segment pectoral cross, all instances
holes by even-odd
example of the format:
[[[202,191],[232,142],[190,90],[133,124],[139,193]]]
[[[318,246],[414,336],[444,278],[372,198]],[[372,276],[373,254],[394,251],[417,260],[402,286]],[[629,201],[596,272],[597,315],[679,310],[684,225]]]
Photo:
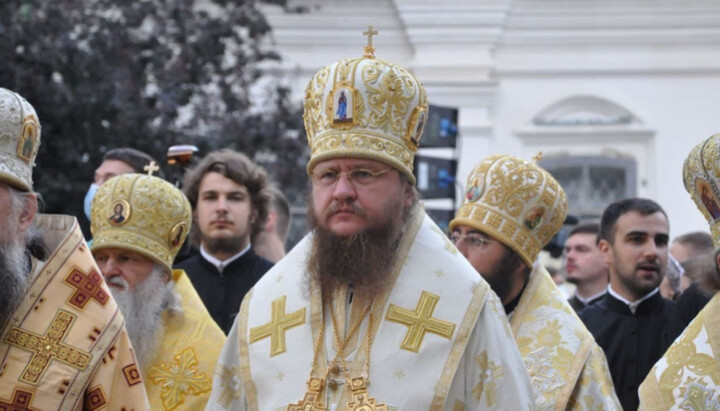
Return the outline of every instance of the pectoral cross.
[[[373,45],[373,35],[379,34],[378,30],[374,30],[372,25],[368,25],[368,30],[363,32],[364,36],[368,37],[368,44],[364,47],[365,57],[374,58],[374,53],[375,49]]]
[[[156,172],[160,169],[154,161],[151,161],[149,164],[144,167],[144,171],[146,171],[149,176],[152,176],[154,172]]]
[[[321,393],[325,384],[324,379],[311,377],[307,382],[308,390],[302,400],[294,404],[289,404],[286,411],[324,411],[327,409],[322,402]]]
[[[353,378],[351,382],[351,400],[347,404],[347,409],[350,411],[387,411],[387,407],[386,404],[377,404],[375,399],[369,396],[367,388],[368,384],[362,376],[357,378]]]

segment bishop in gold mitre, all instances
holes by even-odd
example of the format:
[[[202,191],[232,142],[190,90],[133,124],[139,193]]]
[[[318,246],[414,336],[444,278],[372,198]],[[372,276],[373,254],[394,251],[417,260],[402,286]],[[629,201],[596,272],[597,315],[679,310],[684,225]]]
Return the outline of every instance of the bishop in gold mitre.
[[[489,283],[500,299],[509,318],[511,329],[529,374],[535,394],[536,408],[546,410],[619,410],[621,407],[616,396],[605,355],[569,304],[564,294],[559,290],[543,265],[536,261],[541,250],[561,228],[566,217],[568,207],[564,190],[552,176],[536,164],[511,155],[492,155],[480,162],[469,175],[466,196],[454,219],[450,222],[451,238],[458,248]]]
[[[373,46],[367,45],[364,57],[345,59],[319,70],[305,90],[304,118],[311,154],[306,170],[312,182],[308,208],[314,229],[266,274],[245,298],[218,363],[208,410],[470,410],[490,408],[520,410],[533,409],[532,388],[497,297],[426,214],[419,202],[412,165],[429,111],[425,89],[415,76],[403,67],[375,58]]]
[[[136,352],[152,410],[198,410],[204,407],[210,395],[214,367],[226,336],[211,317],[184,271],[172,269],[172,263],[188,234],[192,219],[190,203],[180,190],[157,176],[138,174],[125,174],[108,180],[98,190],[91,207],[93,241],[92,252],[104,277],[126,320],[129,335]],[[152,163],[144,168],[150,175],[159,168]]]
[[[147,410],[149,406],[142,378],[126,331],[124,319],[110,293],[84,240],[76,219],[70,216],[37,214],[37,196],[33,191],[32,172],[40,143],[41,127],[35,110],[22,96],[0,87],[0,211],[0,303],[0,410]]]
[[[684,186],[699,209],[708,222],[715,247],[712,269],[707,273],[708,277],[704,282],[708,292],[715,294],[712,298],[654,366],[641,385],[638,393],[640,398],[640,408],[644,410],[668,410],[672,409],[695,410],[720,410],[720,292],[720,200],[720,134],[715,134],[694,147],[684,162],[683,171]]]

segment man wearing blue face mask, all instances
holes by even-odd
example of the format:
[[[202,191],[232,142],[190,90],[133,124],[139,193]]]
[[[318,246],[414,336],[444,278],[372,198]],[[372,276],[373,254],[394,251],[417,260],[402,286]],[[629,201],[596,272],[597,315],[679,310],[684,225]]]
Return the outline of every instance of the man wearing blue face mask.
[[[139,150],[127,147],[112,149],[104,155],[102,164],[95,170],[93,183],[90,186],[84,198],[84,214],[90,222],[90,210],[93,199],[100,185],[111,178],[122,174],[133,173],[144,173],[144,167],[155,161],[151,156]],[[153,175],[163,178],[162,172],[158,171]]]

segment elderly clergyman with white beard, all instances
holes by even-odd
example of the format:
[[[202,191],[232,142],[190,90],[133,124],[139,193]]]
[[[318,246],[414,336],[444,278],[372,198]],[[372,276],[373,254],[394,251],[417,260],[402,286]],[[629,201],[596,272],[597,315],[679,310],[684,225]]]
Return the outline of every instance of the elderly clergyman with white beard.
[[[125,174],[110,179],[100,187],[92,203],[91,215],[93,239],[92,252],[127,322],[127,328],[138,359],[152,410],[202,409],[209,398],[214,367],[226,337],[207,311],[184,271],[171,269],[171,265],[187,235],[191,222],[191,207],[185,196],[171,184],[155,176],[138,174]],[[144,168],[150,174],[158,168],[152,163]],[[119,209],[123,218],[116,218]]]
[[[312,184],[308,213],[316,228],[265,274],[245,297],[220,359],[207,409],[260,410],[470,410],[491,408],[517,410],[534,409],[531,386],[498,298],[418,204],[412,165],[429,110],[425,89],[417,78],[403,67],[375,58],[370,44],[364,57],[342,60],[318,71],[306,89],[304,119],[312,153],[307,168]]]
[[[70,216],[37,214],[37,194],[33,192],[32,171],[40,144],[40,124],[34,108],[21,96],[9,90],[0,88],[0,409],[67,410],[127,409],[144,410],[148,408],[147,396],[125,327],[123,318],[109,292],[87,247],[75,218]]]

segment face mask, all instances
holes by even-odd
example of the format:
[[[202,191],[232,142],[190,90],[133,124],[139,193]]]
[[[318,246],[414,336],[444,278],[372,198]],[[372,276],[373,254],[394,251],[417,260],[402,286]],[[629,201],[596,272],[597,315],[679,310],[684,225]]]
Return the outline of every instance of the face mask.
[[[98,190],[99,186],[93,183],[89,188],[84,199],[84,212],[89,222],[91,219],[91,207],[93,199]]]

